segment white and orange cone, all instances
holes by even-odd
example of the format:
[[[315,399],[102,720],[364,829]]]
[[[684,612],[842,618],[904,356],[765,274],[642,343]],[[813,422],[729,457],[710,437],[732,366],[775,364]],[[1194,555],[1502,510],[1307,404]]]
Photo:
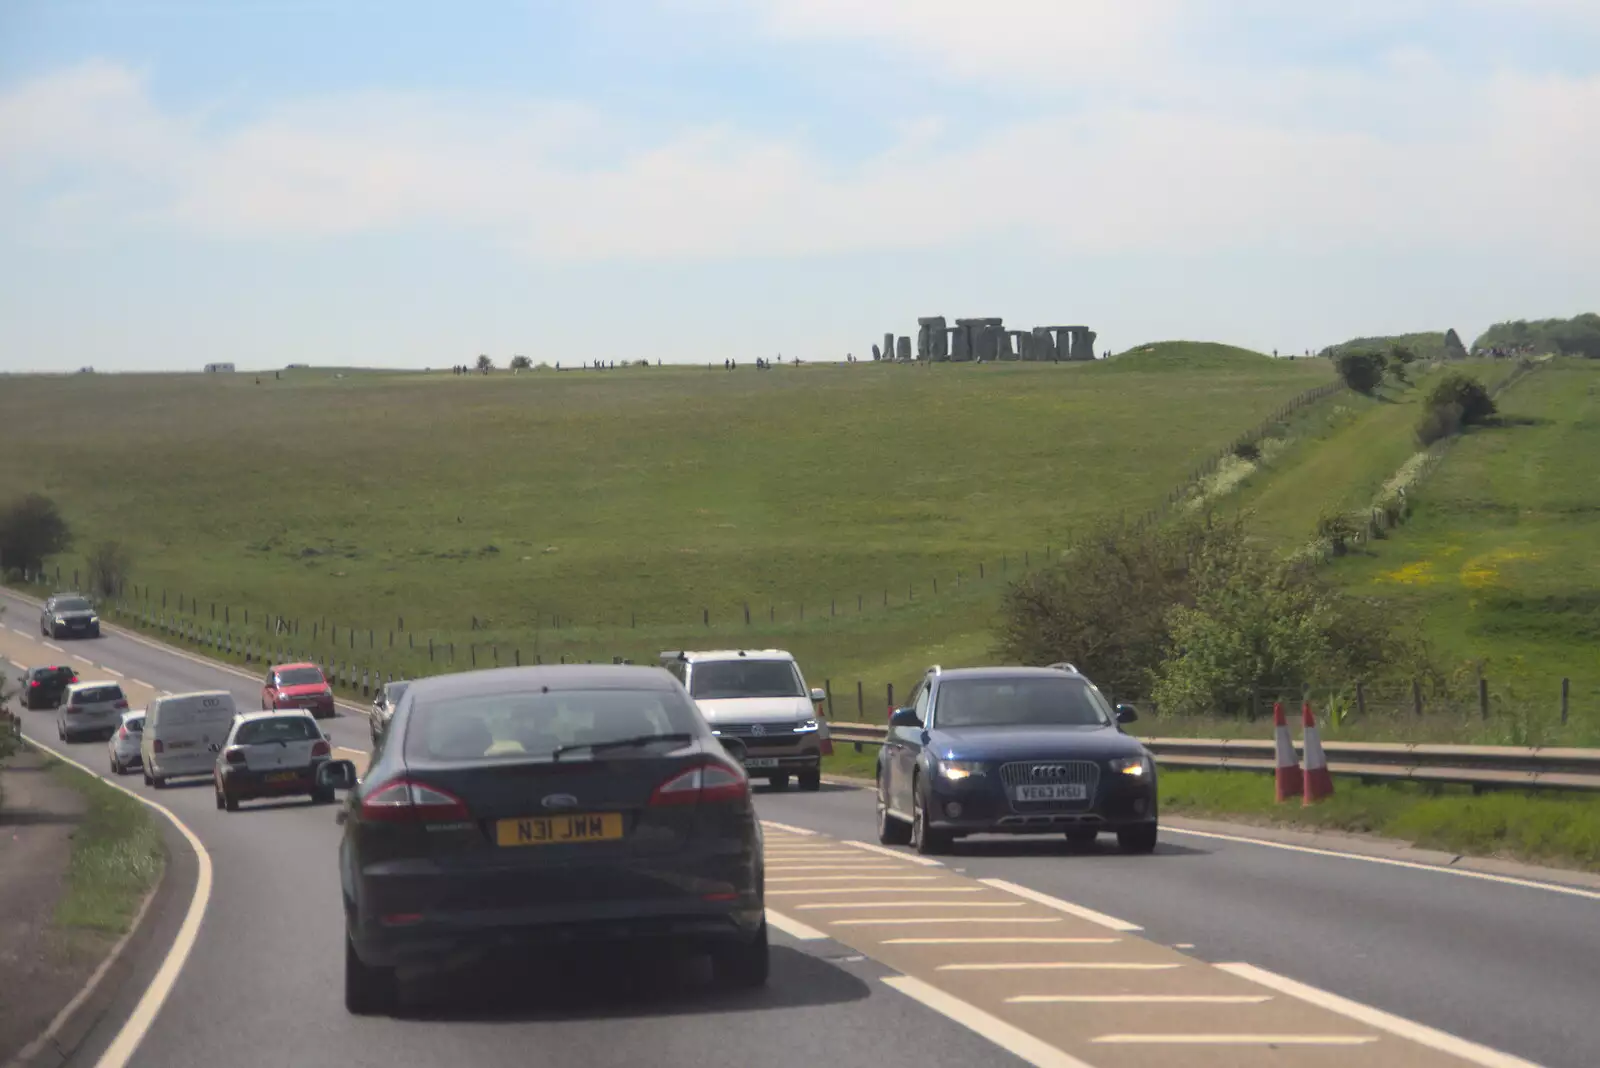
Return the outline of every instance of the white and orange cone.
[[[1305,701],[1303,708],[1303,722],[1304,734],[1303,745],[1305,756],[1303,805],[1309,806],[1332,795],[1334,787],[1321,744],[1313,710],[1310,701]]]
[[[1282,703],[1277,701],[1274,706],[1276,760],[1275,779],[1277,803],[1281,803],[1292,797],[1301,795],[1303,789],[1302,772],[1286,721]]]

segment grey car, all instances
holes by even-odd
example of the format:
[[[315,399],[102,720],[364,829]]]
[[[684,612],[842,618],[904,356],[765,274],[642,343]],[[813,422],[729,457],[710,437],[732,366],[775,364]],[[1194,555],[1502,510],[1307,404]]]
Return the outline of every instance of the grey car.
[[[109,681],[95,681],[70,685],[64,695],[57,716],[58,736],[62,741],[72,743],[89,737],[110,738],[122,724],[122,717],[129,709],[129,703],[120,685]]]
[[[60,593],[48,598],[42,608],[40,618],[40,631],[42,635],[55,639],[69,637],[100,637],[100,620],[94,605],[84,596],[74,593]]]
[[[610,942],[624,957],[636,942],[670,942],[707,950],[718,982],[735,987],[760,987],[768,978],[762,839],[737,739],[720,744],[680,683],[661,668],[569,665],[484,670],[415,680],[404,693],[362,782],[348,761],[331,761],[319,771],[318,784],[349,790],[338,818],[344,828],[338,854],[346,929],[344,1002],[352,1014],[385,1013],[395,1008],[399,978],[506,953],[525,956],[542,944]]]

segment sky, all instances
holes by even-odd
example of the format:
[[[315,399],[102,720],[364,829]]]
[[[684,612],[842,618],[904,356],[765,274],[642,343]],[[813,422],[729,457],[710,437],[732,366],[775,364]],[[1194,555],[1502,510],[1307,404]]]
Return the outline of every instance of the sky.
[[[1467,341],[1494,321],[1600,310],[1600,2],[1570,0],[802,0],[7,0],[0,4],[0,371],[195,370],[203,364],[440,367],[477,358],[704,360],[865,356],[884,333],[915,334],[917,316],[1004,317],[1009,328],[1085,323],[1104,352],[1179,337],[1297,353],[1357,336],[1455,327]]]

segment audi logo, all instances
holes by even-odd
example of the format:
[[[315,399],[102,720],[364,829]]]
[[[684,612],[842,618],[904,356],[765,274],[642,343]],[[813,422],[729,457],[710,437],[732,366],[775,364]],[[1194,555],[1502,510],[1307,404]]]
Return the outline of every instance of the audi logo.
[[[1067,769],[1065,765],[1057,764],[1041,764],[1032,766],[1030,770],[1030,777],[1036,779],[1057,779],[1066,777]]]

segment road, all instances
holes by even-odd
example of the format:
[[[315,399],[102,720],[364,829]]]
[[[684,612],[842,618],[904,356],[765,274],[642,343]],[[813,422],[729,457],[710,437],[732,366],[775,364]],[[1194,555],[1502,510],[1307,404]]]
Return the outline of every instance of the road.
[[[541,963],[514,977],[464,977],[428,994],[402,1019],[352,1019],[342,1008],[342,920],[334,859],[338,832],[330,809],[292,802],[217,812],[208,784],[150,792],[133,776],[120,783],[169,807],[205,846],[215,877],[198,937],[164,1005],[126,1063],[146,1068],[215,1064],[350,1064],[816,1065],[1090,1064],[1094,1068],[1153,1065],[1469,1064],[1433,1039],[1391,1031],[1267,987],[1272,978],[1210,966],[1241,962],[1551,1068],[1593,1065],[1600,1045],[1600,898],[1173,832],[1152,857],[1124,857],[1107,848],[1079,854],[1052,840],[978,840],[937,866],[848,844],[873,841],[871,793],[833,785],[816,794],[757,792],[769,832],[769,905],[789,920],[774,935],[773,983],[759,995],[722,995],[708,988],[700,963],[644,959],[599,965],[578,959]],[[260,703],[253,676],[116,631],[97,641],[44,643],[34,607],[5,593],[0,660],[29,665],[72,658],[83,677],[118,677],[136,705],[158,692],[228,688],[244,708]],[[30,737],[106,773],[103,744],[59,745],[50,713],[22,712]],[[348,757],[367,748],[364,722],[344,714],[325,726]],[[73,1062],[92,1066],[122,1023],[112,1011]],[[909,912],[951,917],[885,925]],[[153,943],[144,976],[153,973],[161,946]]]

